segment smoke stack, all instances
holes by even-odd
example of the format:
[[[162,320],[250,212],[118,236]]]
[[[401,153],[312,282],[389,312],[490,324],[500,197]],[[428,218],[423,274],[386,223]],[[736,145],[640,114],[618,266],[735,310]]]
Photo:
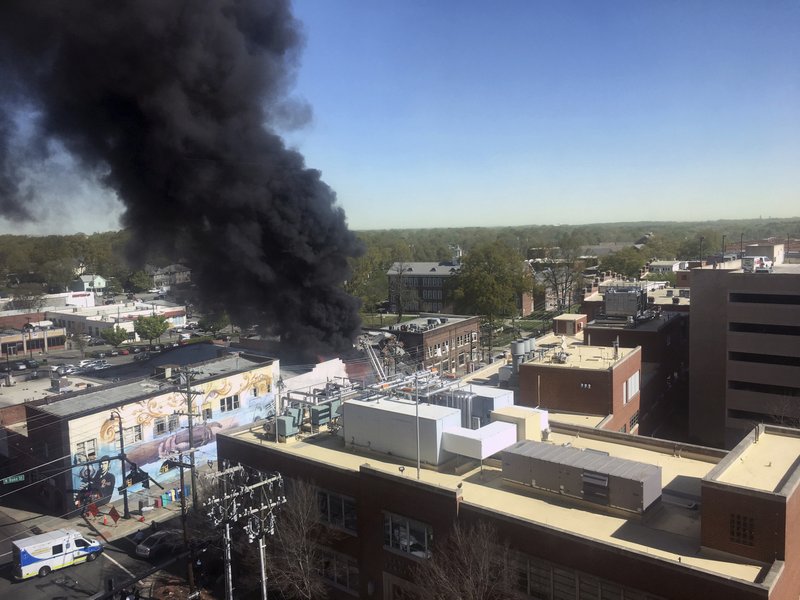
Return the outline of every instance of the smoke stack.
[[[281,125],[308,118],[308,107],[291,101],[287,94],[303,40],[287,0],[200,0],[193,2],[146,0],[43,2],[4,0],[0,5],[0,191],[2,217],[20,221],[32,217],[24,169],[58,148],[71,155],[87,179],[97,179],[116,193],[125,206],[123,224],[131,231],[131,255],[143,262],[149,253],[158,251],[186,256],[206,312],[225,310],[240,324],[259,324],[303,352],[306,358],[350,348],[360,326],[357,301],[343,291],[342,285],[349,277],[348,260],[359,255],[362,247],[349,228],[334,193],[295,151],[288,150],[277,132]],[[31,160],[21,165],[16,156]]]

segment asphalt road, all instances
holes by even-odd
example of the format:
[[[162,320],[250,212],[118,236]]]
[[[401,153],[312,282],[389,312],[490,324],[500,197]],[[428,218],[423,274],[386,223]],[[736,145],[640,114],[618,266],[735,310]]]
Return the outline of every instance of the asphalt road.
[[[134,547],[133,542],[126,537],[106,545],[104,551],[97,560],[77,565],[56,571],[44,578],[35,577],[19,582],[14,581],[11,562],[7,562],[0,567],[0,598],[19,600],[53,600],[84,599],[105,591],[106,581],[110,579],[120,582],[134,576],[140,576],[152,568],[151,564],[132,555]]]

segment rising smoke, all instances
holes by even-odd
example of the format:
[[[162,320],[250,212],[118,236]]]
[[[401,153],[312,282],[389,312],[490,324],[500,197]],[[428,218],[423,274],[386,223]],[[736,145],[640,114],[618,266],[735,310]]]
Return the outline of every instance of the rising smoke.
[[[149,247],[185,247],[206,310],[226,309],[238,323],[261,323],[310,356],[349,348],[359,326],[358,303],[340,287],[349,274],[348,259],[361,253],[360,244],[347,227],[344,213],[318,172],[305,167],[303,156],[286,148],[273,126],[305,112],[306,107],[293,105],[287,95],[303,40],[287,0],[3,0],[0,4],[0,120],[0,209],[6,218],[21,220],[30,216],[11,146],[14,114],[23,104],[39,116],[33,124],[41,150],[58,143],[76,159],[81,169],[115,191],[126,207],[122,222],[133,232],[134,255],[144,256]]]

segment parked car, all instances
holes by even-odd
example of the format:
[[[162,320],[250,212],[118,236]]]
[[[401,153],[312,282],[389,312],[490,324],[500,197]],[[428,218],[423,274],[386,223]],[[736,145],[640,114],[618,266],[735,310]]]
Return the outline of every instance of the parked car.
[[[88,366],[95,361],[91,359],[83,359],[78,363],[78,367],[80,368],[84,368]]]
[[[23,363],[27,368],[31,369],[35,369],[39,367],[39,363],[37,360],[33,359],[28,359],[23,361]]]
[[[135,354],[138,354],[143,351],[142,347],[138,346],[134,346],[131,351]]]
[[[116,349],[113,349],[109,351],[108,355],[114,357],[114,356],[118,356],[120,353],[120,351]]]
[[[120,349],[119,351],[119,355],[126,356],[130,354],[130,351],[127,349]]]
[[[156,532],[147,537],[136,546],[135,551],[136,556],[152,560],[156,560],[176,551],[183,545],[182,531],[175,529],[169,529]]]
[[[97,352],[93,352],[91,356],[95,357],[96,358],[105,358],[107,355],[107,353],[103,351],[95,351]]]

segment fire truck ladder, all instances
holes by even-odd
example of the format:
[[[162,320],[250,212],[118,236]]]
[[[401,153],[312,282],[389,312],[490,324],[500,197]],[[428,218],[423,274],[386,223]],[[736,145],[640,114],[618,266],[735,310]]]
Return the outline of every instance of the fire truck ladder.
[[[362,337],[360,341],[362,349],[363,349],[367,356],[379,382],[387,381],[387,377],[381,361],[375,352],[368,338]]]

